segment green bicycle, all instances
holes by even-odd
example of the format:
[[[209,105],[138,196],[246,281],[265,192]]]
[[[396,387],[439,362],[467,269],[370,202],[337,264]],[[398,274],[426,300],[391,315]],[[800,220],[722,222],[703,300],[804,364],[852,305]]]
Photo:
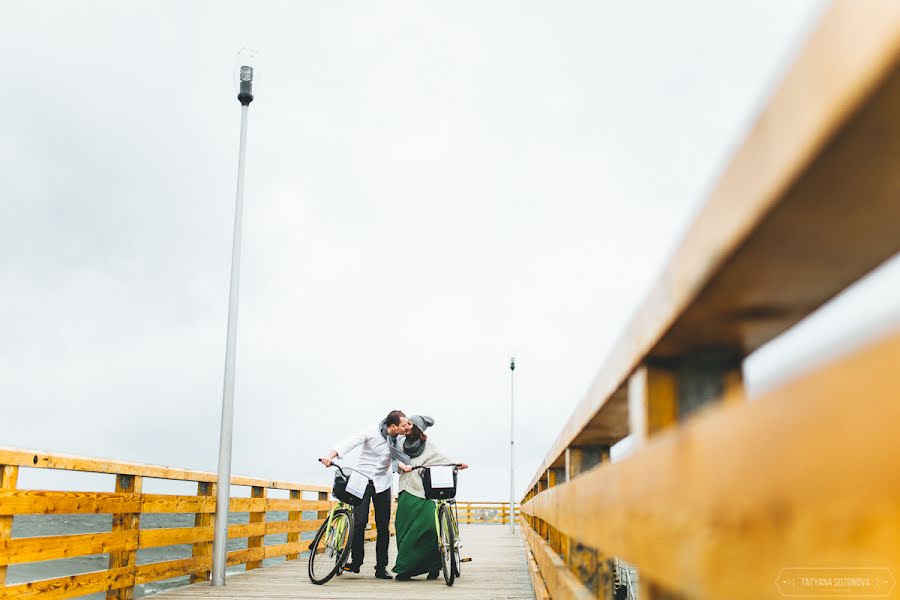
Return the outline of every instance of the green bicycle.
[[[328,517],[319,528],[309,548],[308,576],[313,584],[321,585],[332,579],[335,575],[340,576],[349,557],[353,537],[354,527],[353,509],[363,501],[346,490],[349,475],[344,470],[362,473],[352,468],[331,463],[338,470],[332,493],[339,503],[330,510]],[[371,485],[372,480],[364,475]]]
[[[460,465],[457,464],[414,466],[412,470],[423,470],[422,475],[426,498],[434,501],[436,505],[435,516],[435,531],[437,532],[439,549],[441,554],[443,578],[448,586],[452,586],[456,578],[461,576],[461,563],[470,560],[461,558],[460,549],[462,545],[458,523],[458,512],[455,499],[457,475]],[[453,487],[432,487],[430,467],[453,466]]]

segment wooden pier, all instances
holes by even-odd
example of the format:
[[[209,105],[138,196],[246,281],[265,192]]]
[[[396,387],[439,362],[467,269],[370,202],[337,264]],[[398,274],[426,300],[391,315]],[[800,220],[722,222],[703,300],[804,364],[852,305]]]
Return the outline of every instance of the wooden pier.
[[[501,525],[461,525],[462,555],[473,560],[462,565],[462,576],[449,588],[440,577],[437,581],[427,581],[423,575],[404,582],[375,579],[371,559],[363,568],[360,574],[348,574],[334,578],[323,586],[312,585],[307,576],[307,561],[303,559],[228,577],[225,587],[211,587],[209,583],[197,584],[154,595],[159,600],[205,599],[210,600],[253,599],[262,600],[315,598],[320,599],[373,599],[392,600],[434,598],[484,600],[533,600],[534,596],[528,570],[523,541],[518,529],[513,535],[508,528]],[[374,544],[370,542],[366,557],[374,557]],[[396,552],[396,546],[392,543],[390,548],[391,566]]]
[[[744,360],[900,252],[900,3],[895,0],[838,0],[825,12],[716,185],[668,265],[641,304],[530,482],[518,513],[502,503],[460,503],[465,562],[462,577],[451,589],[439,581],[380,581],[367,574],[341,576],[322,586],[311,586],[306,575],[307,538],[333,506],[326,487],[233,476],[231,485],[244,486],[250,497],[232,498],[230,511],[249,513],[249,522],[228,526],[229,538],[247,539],[246,547],[228,553],[228,565],[246,565],[246,573],[230,577],[224,589],[209,586],[216,474],[0,447],[0,598],[69,598],[100,592],[110,599],[130,600],[140,584],[190,577],[195,584],[160,594],[158,598],[323,598],[634,599],[698,598],[740,600],[829,595],[807,586],[831,578],[867,586],[855,596],[891,597],[900,569],[900,330],[885,330],[814,370],[799,374],[750,402],[743,383]],[[111,514],[111,531],[75,535],[12,538],[13,519],[22,514]],[[23,467],[113,474],[116,489],[90,493],[18,489],[17,478]],[[7,585],[9,565],[108,553],[108,569]],[[194,527],[143,529],[140,517],[148,513],[191,513]],[[191,557],[144,565],[136,560],[140,548],[189,546]],[[142,493],[144,478],[194,482],[196,493],[176,495]],[[612,464],[610,447],[630,435],[634,454]],[[521,524],[521,535],[512,535],[503,524],[513,517]],[[285,563],[263,568],[264,560],[283,557]],[[286,535],[285,543],[266,543],[272,534]]]

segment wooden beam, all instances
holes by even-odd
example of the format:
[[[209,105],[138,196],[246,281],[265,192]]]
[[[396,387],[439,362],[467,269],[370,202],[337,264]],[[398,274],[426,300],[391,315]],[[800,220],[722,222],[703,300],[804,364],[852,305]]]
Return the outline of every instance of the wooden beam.
[[[580,583],[549,545],[525,520],[520,521],[523,534],[534,558],[546,587],[549,597],[555,600],[595,600],[595,594]]]
[[[633,371],[646,360],[691,355],[712,350],[737,361],[790,327],[900,250],[900,168],[900,4],[894,0],[837,0],[824,15],[720,179],[661,276],[642,302],[601,370],[536,472],[535,482],[585,430],[603,425],[594,421]]]
[[[748,404],[718,404],[675,430],[654,436],[640,451],[619,462],[600,467],[532,498],[521,511],[548,522],[564,533],[581,537],[585,542],[637,565],[643,578],[692,598],[754,599],[775,596],[774,581],[782,568],[797,566],[879,566],[900,571],[897,541],[900,537],[900,380],[895,373],[900,362],[900,334],[806,375]]]
[[[109,553],[109,570],[113,571],[120,568],[135,569],[137,557],[137,539],[135,543],[121,550]],[[138,510],[130,513],[118,513],[113,515],[112,526],[112,532],[127,532],[136,536],[139,532],[140,524],[140,504],[138,504]],[[117,475],[116,480],[115,491],[119,493],[133,495],[141,497],[143,477],[131,475]],[[134,586],[125,586],[107,591],[107,600],[132,600],[134,596]]]
[[[192,558],[204,557],[212,555],[212,541],[214,537],[214,531],[215,515],[211,513],[195,513],[195,528],[201,528],[205,531],[209,531],[209,538],[198,538],[196,542],[192,544]],[[197,497],[216,498],[216,484],[207,482],[198,482]],[[197,583],[203,581],[209,581],[211,576],[211,571],[207,569],[190,573],[190,583]],[[142,536],[141,543],[144,544],[144,535],[148,532],[142,532]]]
[[[19,469],[17,466],[0,464],[0,492],[5,491],[11,491],[16,489]],[[0,546],[9,542],[12,536],[13,515],[6,516],[0,510]],[[5,585],[7,572],[7,566],[4,564],[0,564],[0,589]]]
[[[138,531],[115,530],[108,533],[101,533],[10,538],[0,541],[0,566],[69,558],[96,554],[125,552],[138,549]]]
[[[531,551],[528,541],[526,539],[526,543],[524,547],[528,569],[532,584],[535,600],[551,600],[545,583],[538,566]],[[529,526],[523,519],[521,527],[525,528]]]
[[[13,598],[29,598],[38,596],[43,600],[56,600],[81,596],[94,593],[100,593],[110,590],[125,587],[134,587],[134,576],[131,568],[120,568],[113,570],[98,571],[77,575],[67,576],[13,585],[5,587],[0,587],[0,599]]]
[[[44,452],[36,450],[5,447],[0,447],[0,464],[38,468],[123,475],[130,475],[172,480],[217,483],[217,474],[213,472],[197,471],[162,466]],[[232,476],[231,485],[267,487],[265,488],[316,492],[329,492],[332,487],[239,476]]]
[[[288,521],[292,523],[299,523],[302,519],[302,511],[293,510],[288,512]],[[287,543],[295,543],[299,541],[300,537],[299,533],[292,532],[287,535]],[[298,491],[290,491],[290,500],[302,500],[302,493]],[[299,557],[299,553],[294,553],[286,555],[286,561],[295,560]],[[317,495],[320,501],[327,501],[327,493],[321,492]],[[317,515],[318,516],[324,513],[321,510]],[[324,511],[325,516],[327,519],[327,511]]]
[[[247,548],[259,548],[264,546],[264,534],[248,537]],[[249,524],[260,523],[264,523],[266,516],[265,508],[261,511],[257,511],[249,513]],[[252,498],[266,498],[266,488],[254,486],[251,491]],[[246,570],[250,570],[262,567],[262,560],[248,562],[246,566]]]
[[[90,492],[75,492],[28,490],[0,490],[0,515],[4,516],[26,514],[89,514],[135,512],[140,510],[141,502],[140,495]]]

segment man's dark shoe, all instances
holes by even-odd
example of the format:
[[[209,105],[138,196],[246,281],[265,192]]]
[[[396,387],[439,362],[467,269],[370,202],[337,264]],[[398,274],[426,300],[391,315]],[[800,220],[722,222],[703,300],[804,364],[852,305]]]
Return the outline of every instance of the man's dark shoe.
[[[427,574],[427,580],[433,580],[437,579],[439,575],[439,571],[432,571]]]
[[[394,578],[384,569],[376,569],[375,576],[376,578],[381,579],[385,579],[389,580]]]
[[[359,573],[360,571],[360,565],[355,565],[351,563],[344,565],[343,570],[348,572]]]

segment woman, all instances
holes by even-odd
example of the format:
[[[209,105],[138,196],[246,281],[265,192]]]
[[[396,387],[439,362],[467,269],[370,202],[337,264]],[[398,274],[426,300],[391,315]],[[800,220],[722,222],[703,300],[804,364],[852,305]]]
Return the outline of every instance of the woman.
[[[427,579],[437,579],[442,565],[435,523],[435,502],[425,499],[421,470],[409,471],[410,467],[457,463],[442,454],[423,432],[434,424],[434,420],[428,416],[413,415],[408,418],[413,424],[411,432],[407,434],[402,450],[412,459],[400,477],[398,504],[395,518],[396,540],[398,550],[396,562],[393,570],[397,575],[397,580],[403,581],[427,572]],[[468,465],[461,465],[464,470]]]

